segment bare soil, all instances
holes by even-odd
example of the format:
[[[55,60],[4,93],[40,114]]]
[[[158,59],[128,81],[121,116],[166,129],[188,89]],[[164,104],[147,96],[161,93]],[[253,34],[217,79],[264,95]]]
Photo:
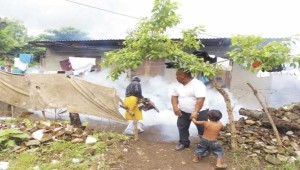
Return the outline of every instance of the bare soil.
[[[110,161],[113,162],[118,162],[110,165],[111,169],[120,170],[126,169],[135,170],[190,170],[195,169],[210,170],[215,168],[216,157],[212,154],[210,154],[202,159],[199,163],[192,162],[193,154],[199,138],[198,136],[190,136],[191,143],[190,148],[187,148],[181,151],[176,151],[175,148],[178,139],[170,138],[164,133],[161,133],[161,125],[156,125],[145,127],[145,132],[139,134],[139,140],[137,141],[132,140],[131,144],[120,145],[119,152],[120,150],[121,155],[120,157],[121,161]],[[244,169],[254,170],[263,169],[263,161],[256,161],[251,158],[249,158],[242,153],[233,153],[228,149],[225,148],[225,152],[224,161],[227,165],[227,169],[237,170]],[[127,124],[118,123],[107,121],[98,121],[88,120],[89,124],[87,128],[91,129],[109,131],[117,133],[122,133],[125,128],[126,128]],[[26,115],[26,117],[32,120],[37,120],[42,118],[35,115]],[[16,115],[25,111],[24,109],[17,108],[15,111]],[[177,135],[177,130],[173,128],[172,136]],[[3,102],[1,105],[1,110],[6,110],[7,106],[3,106]],[[1,113],[1,116],[12,116],[6,113]],[[109,154],[106,158],[109,159]]]
[[[160,130],[159,126],[145,127],[145,132],[139,134],[139,140],[137,141],[132,140],[132,143],[129,145],[120,145],[120,150],[123,154],[123,159],[122,163],[111,165],[113,169],[122,170],[120,169],[141,170],[192,170],[197,169],[208,170],[215,169],[216,158],[212,153],[202,159],[199,163],[192,162],[193,157],[195,148],[199,139],[197,136],[190,136],[191,143],[190,147],[180,151],[176,151],[175,147],[177,144],[177,140],[165,140],[164,136],[161,136]],[[261,169],[262,164],[259,162],[255,163],[252,158],[249,158],[242,153],[233,153],[229,150],[225,148],[225,152],[224,161],[227,165],[227,169],[235,170],[246,169]],[[122,133],[126,126],[126,124],[116,124],[108,123],[110,124],[103,123],[99,123],[94,124],[90,124],[89,128],[98,129],[104,129],[112,131],[118,133]]]

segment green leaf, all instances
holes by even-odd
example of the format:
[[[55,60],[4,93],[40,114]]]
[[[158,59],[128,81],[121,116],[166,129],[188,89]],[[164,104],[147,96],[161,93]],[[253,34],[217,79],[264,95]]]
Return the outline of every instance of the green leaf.
[[[6,143],[7,148],[8,147],[12,147],[15,146],[15,141],[13,140],[8,140]]]
[[[28,134],[24,133],[20,134],[12,134],[11,137],[22,139],[29,139],[30,137]]]

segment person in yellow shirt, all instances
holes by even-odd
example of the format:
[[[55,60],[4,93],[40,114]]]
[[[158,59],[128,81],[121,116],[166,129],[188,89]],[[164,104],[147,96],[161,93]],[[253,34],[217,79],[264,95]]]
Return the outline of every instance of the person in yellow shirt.
[[[124,131],[124,134],[131,135],[135,134],[134,133],[134,129],[133,120],[136,119],[137,121],[137,126],[138,130],[140,133],[144,131],[143,126],[143,124],[139,121],[144,119],[143,118],[142,112],[138,105],[143,98],[141,85],[140,83],[141,79],[137,76],[133,76],[135,77],[132,77],[131,82],[126,88],[125,98],[124,102],[124,106],[128,109],[125,113],[125,117],[129,122],[128,126],[127,127]]]

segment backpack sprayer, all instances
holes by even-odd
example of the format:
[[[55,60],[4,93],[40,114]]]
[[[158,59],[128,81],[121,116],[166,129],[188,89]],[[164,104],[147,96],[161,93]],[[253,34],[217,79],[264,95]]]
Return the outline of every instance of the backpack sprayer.
[[[143,98],[138,104],[137,106],[142,110],[144,111],[148,111],[152,109],[153,109],[159,113],[159,110],[158,109],[152,101],[148,98]],[[121,101],[121,99],[119,100],[122,102],[122,106],[121,104],[120,107],[126,110],[128,110],[128,109],[125,105],[124,107],[123,101]]]
[[[159,111],[153,102],[148,98],[143,98],[139,104],[138,105],[138,106],[141,110],[146,111],[153,109],[159,113]]]

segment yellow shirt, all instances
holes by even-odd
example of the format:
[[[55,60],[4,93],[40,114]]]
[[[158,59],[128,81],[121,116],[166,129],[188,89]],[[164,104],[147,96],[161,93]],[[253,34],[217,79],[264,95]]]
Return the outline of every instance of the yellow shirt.
[[[124,101],[124,105],[130,109],[128,110],[131,110],[135,115],[135,119],[138,120],[143,120],[143,117],[142,112],[137,105],[138,103],[138,98],[134,96],[129,96],[127,97],[126,97]],[[125,116],[126,119],[129,120],[133,120],[133,119],[130,113],[126,111]]]

